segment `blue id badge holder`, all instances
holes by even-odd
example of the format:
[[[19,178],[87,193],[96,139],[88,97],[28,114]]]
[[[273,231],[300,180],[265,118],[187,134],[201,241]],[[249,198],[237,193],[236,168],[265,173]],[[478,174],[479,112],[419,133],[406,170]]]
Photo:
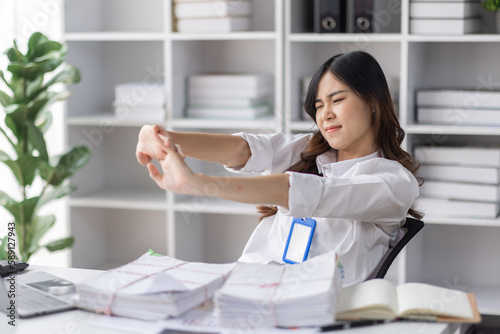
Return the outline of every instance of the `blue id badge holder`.
[[[313,236],[316,224],[316,221],[310,218],[293,218],[292,224],[290,229],[282,259],[283,261],[291,264],[304,262],[307,259]]]

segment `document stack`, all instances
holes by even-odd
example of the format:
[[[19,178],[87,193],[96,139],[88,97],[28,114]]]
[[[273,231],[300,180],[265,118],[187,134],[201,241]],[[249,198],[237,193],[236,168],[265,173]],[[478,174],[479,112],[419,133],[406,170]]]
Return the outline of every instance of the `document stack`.
[[[165,118],[165,93],[163,84],[155,83],[148,83],[133,82],[120,84],[115,86],[115,100],[113,104],[116,118],[122,120],[150,122],[162,122]]]
[[[273,76],[265,74],[203,74],[189,77],[187,82],[188,98],[186,112],[187,116],[197,118],[228,119],[234,119],[238,120],[249,119],[254,119],[269,114],[271,107],[271,101],[274,90],[273,85]]]
[[[417,119],[418,123],[427,124],[434,124],[460,126],[500,126],[500,91],[459,90],[421,90],[417,92]]]
[[[187,33],[244,31],[251,29],[251,17],[253,10],[253,4],[251,0],[246,1],[238,0],[221,0],[217,1],[211,0],[200,0],[196,1],[190,0],[174,0],[174,13],[176,21],[177,31]]]
[[[458,35],[470,33],[477,33],[481,31],[482,21],[480,15],[481,6],[479,1],[466,1],[462,0],[456,1],[410,1],[410,33],[415,34],[448,35]]]
[[[220,288],[235,264],[214,264],[187,262],[166,256],[162,256],[149,252],[132,262],[89,279],[77,285],[77,295],[73,302],[76,306],[96,312],[145,320],[157,320],[178,315],[210,299],[216,289]]]
[[[297,326],[317,326],[332,323],[335,319],[338,292],[341,288],[342,268],[334,253],[327,253],[299,264],[289,265],[283,265],[237,263],[231,275],[221,289],[216,292],[214,297],[215,315],[219,318],[221,326],[253,327],[276,326],[292,327]]]
[[[415,147],[415,157],[421,164],[418,174],[425,179],[424,183],[420,188],[420,208],[427,216],[442,217],[455,217],[495,219],[499,213],[500,193],[500,148],[492,147],[437,147]]]

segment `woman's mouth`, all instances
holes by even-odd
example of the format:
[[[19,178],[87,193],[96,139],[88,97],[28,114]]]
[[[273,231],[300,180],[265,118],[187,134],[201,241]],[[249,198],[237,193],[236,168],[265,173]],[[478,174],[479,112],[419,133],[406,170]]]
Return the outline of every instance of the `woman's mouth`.
[[[326,129],[325,129],[327,133],[332,133],[337,131],[342,127],[339,125],[334,125],[326,127]]]

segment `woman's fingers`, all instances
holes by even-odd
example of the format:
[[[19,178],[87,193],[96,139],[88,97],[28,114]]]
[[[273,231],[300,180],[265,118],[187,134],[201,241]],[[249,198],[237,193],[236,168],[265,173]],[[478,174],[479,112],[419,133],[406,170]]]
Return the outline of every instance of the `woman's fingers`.
[[[148,163],[147,166],[149,173],[150,177],[156,182],[158,186],[162,187],[162,184],[163,176],[158,170],[152,163]]]
[[[142,152],[137,152],[136,155],[136,157],[138,161],[141,165],[146,165],[151,161],[150,157]]]

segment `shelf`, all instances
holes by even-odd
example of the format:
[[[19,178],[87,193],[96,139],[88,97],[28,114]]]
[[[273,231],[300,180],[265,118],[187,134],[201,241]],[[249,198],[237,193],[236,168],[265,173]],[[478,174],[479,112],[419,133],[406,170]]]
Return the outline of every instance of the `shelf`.
[[[424,216],[423,220],[426,224],[445,225],[454,225],[486,227],[500,227],[500,218],[492,219],[467,218],[458,218],[440,217]]]
[[[460,126],[438,125],[422,125],[413,124],[405,126],[405,130],[407,134],[438,134],[461,135],[493,135],[495,136],[500,135],[500,127],[476,126]]]
[[[165,121],[155,120],[145,120],[141,121],[127,120],[121,119],[117,117],[112,113],[102,113],[100,114],[96,114],[76,116],[68,116],[67,124],[73,126],[106,126],[129,127],[140,127],[146,124],[162,123]]]
[[[68,33],[64,34],[64,40],[67,41],[160,41],[164,40],[165,36],[164,32],[78,32],[76,33]]]
[[[260,130],[265,129],[270,130],[274,130],[277,128],[276,119],[272,116],[249,120],[235,120],[213,119],[193,119],[185,118],[181,119],[179,118],[173,120],[172,125],[175,128],[185,128],[208,129],[235,128],[233,129],[249,129]]]
[[[193,197],[193,198],[179,202],[174,203],[174,210],[184,212],[208,213],[223,214],[234,214],[257,215],[258,213],[254,205],[237,203],[220,199],[211,198],[203,197]]]
[[[126,209],[149,210],[166,210],[166,192],[160,190],[156,191],[127,190],[119,189],[105,189],[96,192],[80,196],[71,196],[69,202],[70,206],[75,207],[102,208]]]
[[[248,31],[244,32],[239,32],[217,33],[213,33],[209,34],[205,33],[184,33],[174,32],[168,35],[172,40],[180,41],[201,40],[274,40],[277,35],[275,32],[263,32]]]
[[[293,33],[288,36],[288,40],[295,42],[361,42],[365,43],[370,42],[399,42],[403,39],[401,34],[386,33],[388,34],[355,34],[339,33],[335,34],[303,33]]]

